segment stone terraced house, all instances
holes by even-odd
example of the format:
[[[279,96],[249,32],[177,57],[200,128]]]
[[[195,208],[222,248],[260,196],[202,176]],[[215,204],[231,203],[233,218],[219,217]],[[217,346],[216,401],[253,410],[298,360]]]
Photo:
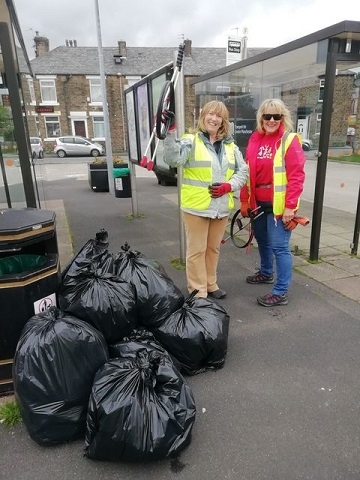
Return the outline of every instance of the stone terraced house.
[[[39,136],[43,138],[45,151],[49,153],[53,151],[53,139],[61,135],[81,135],[100,142],[105,142],[105,135],[98,47],[80,47],[75,40],[66,41],[65,46],[59,46],[50,51],[48,38],[38,35],[34,38],[36,59],[31,60],[32,75],[23,75],[23,87],[25,108],[30,136]],[[128,47],[125,41],[119,41],[117,48],[103,47],[103,54],[111,138],[113,151],[119,153],[127,151],[127,136],[124,109],[124,90],[145,76],[170,63],[174,60],[175,47]],[[185,122],[193,122],[194,100],[194,88],[191,84],[192,79],[226,66],[226,48],[200,48],[192,47],[192,40],[185,40],[185,52],[183,66],[186,104],[185,111]],[[264,52],[265,48],[248,48],[247,57]]]

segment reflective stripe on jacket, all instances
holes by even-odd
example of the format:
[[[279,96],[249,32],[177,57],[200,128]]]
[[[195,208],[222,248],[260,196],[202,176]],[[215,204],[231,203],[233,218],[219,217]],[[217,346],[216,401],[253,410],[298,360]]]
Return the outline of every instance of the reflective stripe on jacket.
[[[273,165],[273,212],[275,216],[283,214],[285,208],[286,188],[288,182],[286,172],[284,157],[292,141],[297,134],[288,132],[285,132],[281,140],[280,147],[276,151],[274,158]],[[299,199],[297,203],[296,210],[297,210],[299,206]]]

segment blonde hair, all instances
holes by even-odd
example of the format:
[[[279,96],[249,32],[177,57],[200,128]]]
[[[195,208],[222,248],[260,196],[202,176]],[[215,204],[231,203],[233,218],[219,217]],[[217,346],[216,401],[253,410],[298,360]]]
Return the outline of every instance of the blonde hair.
[[[282,115],[281,121],[284,127],[284,130],[289,132],[293,131],[293,124],[290,112],[282,100],[278,99],[267,99],[262,102],[257,111],[256,118],[257,123],[256,128],[260,133],[264,133],[263,122],[262,115],[270,108],[274,109],[273,113],[278,113]]]
[[[197,129],[198,131],[207,132],[204,122],[205,116],[211,111],[218,115],[222,118],[222,124],[219,129],[216,136],[217,139],[227,137],[230,133],[229,113],[227,108],[224,103],[219,101],[214,100],[207,103],[202,107],[198,121],[198,125]]]

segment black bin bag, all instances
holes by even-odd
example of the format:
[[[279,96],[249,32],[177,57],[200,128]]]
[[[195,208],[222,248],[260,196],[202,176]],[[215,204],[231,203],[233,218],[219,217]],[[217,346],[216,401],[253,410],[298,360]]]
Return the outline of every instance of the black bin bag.
[[[13,375],[15,395],[21,410],[24,423],[31,438],[41,445],[50,445],[69,441],[84,437],[88,402],[96,371],[108,361],[108,348],[104,338],[100,332],[90,325],[53,307],[32,317],[24,327],[15,352],[13,367]]]
[[[89,323],[98,329],[104,336],[109,344],[120,340],[131,332],[137,325],[137,311],[135,290],[132,284],[123,279],[108,272],[107,266],[94,265],[90,259],[83,259],[80,266],[71,274],[70,272],[62,278],[58,290],[59,305],[61,309]]]
[[[108,345],[110,358],[123,357],[127,357],[136,358],[137,352],[145,349],[149,352],[154,351],[158,352],[162,355],[167,356],[171,359],[177,369],[180,371],[181,367],[180,363],[166,351],[156,339],[152,333],[144,328],[141,327],[137,329],[134,329],[129,336],[125,337],[122,341]]]
[[[90,260],[94,268],[101,266],[103,271],[111,272],[113,267],[113,256],[109,251],[108,232],[102,228],[100,231],[96,233],[95,238],[88,240],[72,259],[62,272],[61,277],[72,277],[76,279],[78,271],[83,269],[84,264],[88,265]]]
[[[190,443],[192,430],[196,414],[196,409],[192,391],[182,376],[167,357],[157,352],[149,352],[144,349],[137,352],[136,358],[118,358],[108,361],[96,374],[89,402],[85,440],[85,456],[91,459],[113,461],[148,461],[174,457]]]
[[[162,325],[151,330],[158,341],[168,352],[180,362],[182,372],[190,375],[194,375],[210,369],[218,369],[224,366],[227,351],[229,324],[229,316],[223,307],[208,299],[194,297],[199,290],[194,290],[185,301],[182,307],[170,315]]]
[[[159,325],[173,312],[177,310],[184,302],[184,297],[181,291],[167,274],[162,265],[155,261],[147,258],[139,252],[131,249],[127,242],[118,254],[114,256],[114,264],[115,274],[119,276],[134,285],[136,293],[139,325],[146,327]]]

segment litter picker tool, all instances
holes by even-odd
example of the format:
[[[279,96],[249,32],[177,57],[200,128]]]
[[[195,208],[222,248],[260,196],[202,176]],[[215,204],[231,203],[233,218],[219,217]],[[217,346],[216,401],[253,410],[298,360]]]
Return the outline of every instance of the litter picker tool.
[[[140,165],[152,171],[154,165],[154,161],[159,141],[165,139],[175,114],[175,90],[183,63],[184,51],[185,45],[180,43],[178,50],[177,58],[171,79],[166,81],[163,86],[159,99],[157,110],[155,117],[155,122],[148,144],[140,162]],[[147,155],[151,148],[154,138],[156,138],[155,146],[150,161],[147,156]]]

